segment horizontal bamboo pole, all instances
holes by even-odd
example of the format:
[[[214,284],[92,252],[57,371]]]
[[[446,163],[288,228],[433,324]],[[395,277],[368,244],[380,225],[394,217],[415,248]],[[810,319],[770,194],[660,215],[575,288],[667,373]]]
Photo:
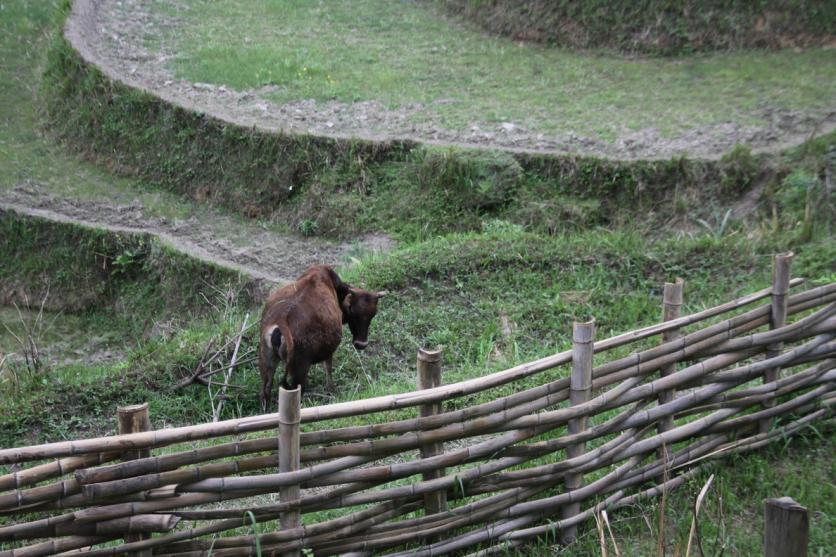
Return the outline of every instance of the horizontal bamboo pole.
[[[0,494],[0,509],[5,510],[17,508],[23,508],[38,503],[55,500],[72,495],[81,491],[81,487],[75,479],[70,479],[47,485],[25,489],[21,489],[10,492]]]
[[[717,344],[719,340],[726,340],[738,334],[737,330],[731,329],[708,336],[704,335],[708,328],[643,352],[633,354],[620,360],[618,366],[613,367],[612,363],[601,366],[594,375],[593,388],[600,388],[637,374],[644,375],[657,371],[663,366],[682,360],[688,359]],[[833,306],[828,306],[814,314],[806,317],[793,325],[792,329],[783,336],[790,339],[801,337],[818,323],[833,314]],[[752,354],[764,351],[766,347],[761,343],[755,343]],[[735,319],[720,324],[724,329],[727,322],[730,327]],[[625,366],[630,361],[634,361],[633,365]]]
[[[115,460],[120,457],[118,453],[97,453],[76,457],[67,457],[0,476],[0,491],[15,489],[20,489],[27,486],[34,485],[45,480],[66,475],[80,469]]]
[[[274,437],[268,437],[228,443],[176,453],[139,459],[131,461],[93,468],[82,469],[75,471],[75,479],[82,485],[94,483],[99,483],[143,475],[160,473],[173,470],[188,465],[211,460],[260,452],[276,453],[276,443]]]
[[[166,553],[177,553],[187,551],[207,551],[211,549],[220,549],[240,547],[255,547],[257,538],[263,545],[303,538],[307,538],[335,531],[347,526],[351,526],[372,517],[379,516],[397,509],[403,515],[419,507],[418,502],[400,504],[395,501],[388,501],[374,507],[311,525],[304,525],[296,529],[264,533],[257,536],[252,535],[225,537],[212,540],[202,540],[172,543],[163,547]]]
[[[681,351],[685,348],[703,342],[698,351],[692,351],[692,354],[699,354],[704,350],[708,350],[724,341],[763,325],[768,325],[771,307],[765,305],[696,331],[670,342],[608,362],[595,369],[594,376],[600,378],[614,373],[628,367],[643,366],[651,361],[670,354]],[[832,296],[836,296],[836,283],[824,293],[821,288],[808,292],[816,295],[810,297],[807,292],[792,296],[789,300],[789,313],[794,314],[802,310],[823,305],[825,298],[829,301]],[[665,323],[675,323],[680,320],[673,320]],[[665,364],[671,361],[678,361],[665,359]],[[705,343],[710,338],[710,342]]]
[[[64,537],[20,548],[3,551],[0,551],[0,557],[43,557],[70,551],[74,549],[86,547],[120,538],[121,534],[106,536],[74,536]]]
[[[164,532],[172,530],[181,519],[173,515],[155,514],[145,514],[86,524],[77,524],[73,522],[63,522],[44,525],[39,531],[31,531],[27,534],[22,536],[13,536],[2,538],[7,540],[16,541],[49,537],[76,536],[119,536],[125,533],[141,533]]]
[[[516,503],[537,494],[538,492],[549,488],[552,484],[547,484],[538,489],[517,490],[511,493],[491,498],[471,507],[467,513],[442,513],[446,516],[442,520],[425,521],[411,528],[397,528],[375,534],[369,533],[365,535],[339,540],[334,540],[330,543],[316,548],[316,553],[325,556],[330,555],[341,554],[347,551],[373,551],[406,543],[414,544],[421,540],[434,537],[438,535],[478,523],[497,513],[505,510]]]
[[[724,407],[741,406],[747,407],[760,403],[769,398],[776,398],[805,387],[813,386],[833,380],[832,373],[833,365],[830,360],[825,360],[817,365],[769,384],[720,393],[704,401],[701,405],[693,407],[678,414],[679,417],[706,412]]]

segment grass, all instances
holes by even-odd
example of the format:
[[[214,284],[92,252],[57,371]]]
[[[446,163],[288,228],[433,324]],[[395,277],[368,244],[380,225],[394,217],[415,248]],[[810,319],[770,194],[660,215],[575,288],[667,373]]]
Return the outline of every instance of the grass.
[[[360,355],[343,342],[334,360],[339,401],[414,389],[414,351],[421,346],[444,346],[444,382],[474,377],[569,347],[571,319],[595,315],[601,337],[658,320],[661,282],[680,276],[686,278],[686,312],[768,285],[770,253],[792,247],[798,254],[793,273],[818,281],[833,281],[836,244],[832,242],[832,214],[822,178],[832,140],[817,143],[792,159],[795,171],[771,185],[764,212],[748,223],[703,217],[714,231],[660,237],[645,223],[631,223],[636,209],[622,207],[642,191],[642,182],[632,174],[631,188],[615,192],[601,161],[587,167],[590,194],[581,199],[555,181],[534,178],[534,166],[518,168],[504,157],[491,177],[479,173],[490,165],[455,152],[413,154],[394,163],[416,166],[425,183],[409,185],[404,178],[346,186],[339,172],[319,174],[311,186],[339,195],[333,203],[369,203],[385,215],[328,206],[316,220],[323,230],[335,214],[349,222],[355,214],[365,217],[356,230],[383,228],[396,231],[404,242],[391,256],[364,257],[356,267],[340,270],[346,280],[370,288],[391,290],[372,326],[369,349]],[[13,391],[0,384],[0,447],[114,432],[115,405],[150,401],[155,428],[210,420],[207,390],[196,387],[173,392],[170,387],[194,369],[210,340],[235,334],[250,303],[213,307],[196,297],[189,308],[165,307],[179,292],[194,291],[209,270],[144,241],[6,218],[0,245],[1,283],[49,276],[56,291],[84,283],[103,303],[51,322],[46,343],[75,327],[86,333],[107,330],[123,339],[124,358],[119,363],[55,365]],[[42,182],[52,192],[88,199],[108,195],[160,205],[160,212],[199,211],[189,204],[135,181],[115,179],[105,169],[80,161],[37,133],[38,115],[32,104],[33,66],[39,59],[39,35],[54,13],[48,3],[4,2],[3,67],[2,95],[1,162],[13,171],[0,183],[5,189],[27,180]],[[759,541],[761,497],[788,493],[813,510],[813,551],[831,554],[834,546],[833,501],[826,487],[832,474],[832,434],[824,442],[803,440],[714,467],[729,516],[729,543],[741,554],[753,554]],[[615,530],[622,548],[635,548],[634,554],[650,554],[656,533],[646,531],[641,516],[654,516],[654,505],[619,514]],[[257,413],[258,376],[251,362],[241,366],[232,379],[244,388],[232,391],[223,418]],[[689,502],[702,484],[698,481],[670,499],[671,541],[687,527]],[[570,226],[549,226],[540,219],[529,225],[521,215],[542,201],[541,213],[571,220]],[[178,317],[172,330],[163,334],[147,334],[152,323],[172,316]],[[736,177],[749,175],[744,167],[740,174],[727,171],[729,200],[741,194]],[[809,199],[814,200],[808,234],[799,234]],[[726,187],[720,175],[711,184],[695,181],[695,187],[718,191]],[[581,541],[574,554],[598,554],[595,545]],[[357,190],[364,188],[389,191],[371,201]],[[758,160],[742,156],[729,169],[759,164]],[[257,338],[247,334],[241,351],[253,350]],[[323,372],[312,370],[313,388],[321,388]],[[226,280],[221,272],[206,279],[219,287]],[[502,334],[503,316],[511,326],[511,335]],[[0,332],[0,346],[13,346]],[[324,402],[314,394],[304,404]],[[381,165],[379,177],[394,169]]]
[[[18,186],[37,187],[51,195],[89,201],[109,200],[115,204],[130,204],[137,200],[148,215],[175,220],[194,216],[208,221],[206,207],[183,200],[180,196],[150,186],[145,182],[119,177],[112,166],[96,164],[83,160],[45,137],[42,130],[42,105],[38,102],[40,77],[43,67],[46,48],[52,34],[52,27],[62,15],[57,2],[46,0],[32,2],[21,0],[4,0],[0,5],[0,165],[4,170],[0,176],[0,191],[6,191]]]
[[[668,138],[702,127],[734,122],[747,126],[768,124],[770,110],[798,110],[823,116],[836,99],[836,53],[832,50],[724,53],[667,59],[627,59],[594,52],[581,53],[488,37],[478,29],[441,16],[430,2],[393,2],[370,0],[351,2],[300,3],[291,1],[217,2],[194,0],[173,6],[156,1],[151,8],[177,16],[179,24],[170,29],[149,31],[149,46],[164,44],[177,55],[171,63],[178,77],[193,81],[223,84],[241,90],[276,86],[267,96],[281,104],[310,98],[320,102],[378,101],[390,109],[406,110],[413,122],[430,122],[441,128],[468,132],[472,126],[499,133],[501,123],[510,122],[535,133],[588,137],[610,143],[631,132],[652,127]],[[422,104],[418,111],[407,109],[413,102]]]

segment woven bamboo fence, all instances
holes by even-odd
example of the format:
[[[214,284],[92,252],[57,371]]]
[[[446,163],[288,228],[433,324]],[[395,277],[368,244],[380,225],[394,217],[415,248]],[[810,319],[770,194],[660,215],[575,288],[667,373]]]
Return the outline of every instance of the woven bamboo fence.
[[[122,409],[119,435],[0,450],[0,465],[13,471],[0,476],[0,557],[32,557],[77,553],[92,557],[130,554],[165,557],[296,555],[307,549],[318,555],[354,554],[433,555],[470,551],[484,556],[547,534],[570,542],[584,522],[602,509],[614,510],[674,489],[686,482],[711,460],[758,448],[831,417],[836,376],[836,283],[792,293],[804,280],[788,278],[791,254],[776,256],[773,287],[691,315],[681,316],[683,282],[665,284],[661,323],[605,339],[597,340],[594,320],[573,325],[573,349],[489,375],[452,384],[442,383],[440,351],[419,351],[417,391],[300,409],[298,392],[280,391],[278,413],[185,427],[152,430],[144,407]],[[327,427],[336,418],[341,427]]]

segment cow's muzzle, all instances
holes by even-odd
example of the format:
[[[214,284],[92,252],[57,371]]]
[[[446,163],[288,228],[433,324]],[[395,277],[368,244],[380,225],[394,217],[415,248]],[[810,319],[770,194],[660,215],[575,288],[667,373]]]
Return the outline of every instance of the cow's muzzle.
[[[368,345],[368,341],[353,340],[353,345],[356,349],[361,351],[365,349]]]

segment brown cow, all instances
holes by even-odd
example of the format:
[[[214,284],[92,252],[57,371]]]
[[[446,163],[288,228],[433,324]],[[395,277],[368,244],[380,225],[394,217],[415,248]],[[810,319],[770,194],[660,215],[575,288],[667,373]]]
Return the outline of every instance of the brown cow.
[[[326,373],[326,389],[333,392],[332,372],[332,356],[342,339],[342,324],[348,323],[356,350],[364,350],[368,344],[367,336],[370,322],[377,312],[377,302],[386,292],[370,292],[352,287],[341,280],[330,266],[320,265],[309,268],[298,280],[279,289],[269,296],[262,314],[259,349],[259,367],[262,383],[261,401],[262,410],[266,411],[273,387],[274,374],[280,359],[286,365],[281,385],[289,390],[299,385],[305,390],[310,366],[323,361]]]

